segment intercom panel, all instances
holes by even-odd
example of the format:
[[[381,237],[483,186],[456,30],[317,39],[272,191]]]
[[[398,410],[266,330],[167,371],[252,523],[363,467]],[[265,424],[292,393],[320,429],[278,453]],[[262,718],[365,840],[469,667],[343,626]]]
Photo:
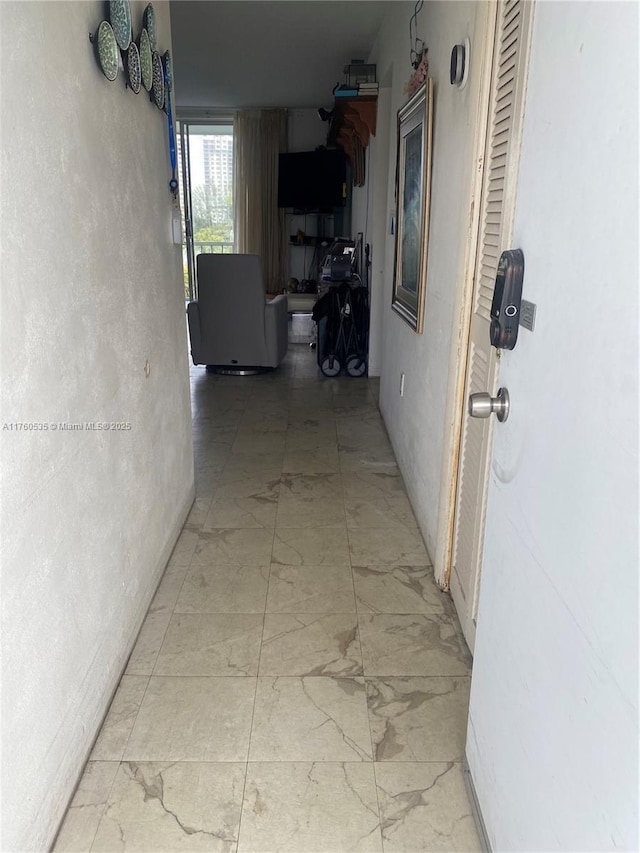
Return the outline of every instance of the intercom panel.
[[[517,341],[522,297],[522,290],[524,271],[524,256],[520,248],[503,252],[499,260],[491,309],[490,339],[491,345],[497,348],[512,350],[515,346]]]

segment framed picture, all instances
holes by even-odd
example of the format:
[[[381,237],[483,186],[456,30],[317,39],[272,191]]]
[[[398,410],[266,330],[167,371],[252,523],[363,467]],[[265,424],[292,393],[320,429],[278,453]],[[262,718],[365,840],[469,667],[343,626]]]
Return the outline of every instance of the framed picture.
[[[429,79],[398,112],[398,142],[396,184],[396,229],[394,283],[392,307],[418,334],[423,330],[426,281],[432,149],[433,91],[433,80]]]

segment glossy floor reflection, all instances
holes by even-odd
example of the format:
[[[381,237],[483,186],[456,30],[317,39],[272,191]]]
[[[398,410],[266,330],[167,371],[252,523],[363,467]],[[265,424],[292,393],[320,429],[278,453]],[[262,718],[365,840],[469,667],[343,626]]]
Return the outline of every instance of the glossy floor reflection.
[[[275,373],[241,378],[208,375],[203,368],[191,369],[197,498],[167,568],[55,846],[55,851],[220,851],[226,853],[341,853],[345,851],[475,851],[480,849],[463,781],[462,769],[471,662],[449,597],[436,588],[423,543],[378,409],[376,380],[321,377],[307,344],[292,344],[286,360]]]

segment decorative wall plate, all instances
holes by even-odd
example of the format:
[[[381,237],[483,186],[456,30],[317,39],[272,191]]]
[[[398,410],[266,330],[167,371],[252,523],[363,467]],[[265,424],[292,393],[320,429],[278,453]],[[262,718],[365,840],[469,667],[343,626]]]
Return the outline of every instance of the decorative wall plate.
[[[110,0],[109,5],[109,14],[111,25],[113,29],[118,46],[123,50],[127,50],[131,41],[131,14],[129,0]]]
[[[153,72],[152,55],[149,38],[147,30],[143,28],[141,32],[139,46],[141,70],[141,76],[142,84],[146,91],[150,92],[153,84]]]
[[[143,13],[143,27],[147,30],[152,51],[157,49],[157,29],[155,11],[152,4],[147,4]]]
[[[162,62],[157,51],[153,51],[152,56],[152,75],[153,79],[152,86],[152,98],[156,106],[160,109],[164,109],[164,100],[165,96],[164,89],[164,78]]]
[[[162,57],[162,62],[164,73],[164,79],[165,83],[164,92],[165,97],[164,100],[164,111],[168,113],[169,109],[169,105],[170,93],[173,85],[172,66],[170,52],[167,50]]]
[[[102,21],[98,27],[96,43],[98,62],[103,73],[108,80],[113,81],[116,79],[118,73],[120,56],[116,39],[114,32],[110,24],[106,21]]]
[[[169,49],[162,55],[162,60],[164,71],[165,83],[170,90],[173,86],[173,77],[172,62]]]
[[[127,79],[129,87],[137,94],[140,90],[141,86],[141,67],[139,50],[136,44],[132,40],[127,51]]]

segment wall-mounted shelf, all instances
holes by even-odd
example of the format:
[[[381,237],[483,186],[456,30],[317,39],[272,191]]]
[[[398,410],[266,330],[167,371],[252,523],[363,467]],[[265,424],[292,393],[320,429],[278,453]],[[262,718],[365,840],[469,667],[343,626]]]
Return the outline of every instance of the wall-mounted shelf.
[[[361,96],[353,98],[335,98],[334,107],[330,130],[330,137],[335,128],[338,134],[342,130],[354,130],[364,147],[368,146],[371,134],[375,136],[377,113],[377,97]]]
[[[328,145],[337,145],[343,148],[352,166],[354,174],[353,180],[354,186],[363,186],[365,177],[364,172],[364,151],[368,145],[371,136],[375,136],[377,115],[377,96],[360,96],[352,98],[335,98],[334,107],[328,134]]]

